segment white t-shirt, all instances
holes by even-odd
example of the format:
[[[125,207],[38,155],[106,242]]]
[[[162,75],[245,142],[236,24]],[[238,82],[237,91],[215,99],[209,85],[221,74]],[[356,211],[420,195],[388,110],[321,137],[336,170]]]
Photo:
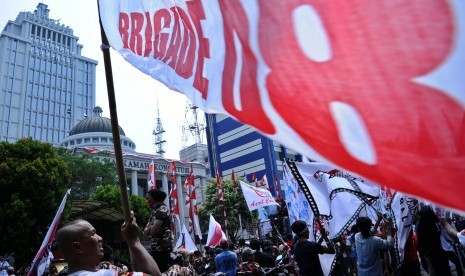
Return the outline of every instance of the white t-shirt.
[[[119,274],[117,270],[111,269],[102,269],[95,272],[83,270],[74,272],[75,273],[68,274],[68,276],[118,276]],[[124,275],[131,276],[142,276],[147,275],[141,272],[129,272],[131,273],[127,273]]]

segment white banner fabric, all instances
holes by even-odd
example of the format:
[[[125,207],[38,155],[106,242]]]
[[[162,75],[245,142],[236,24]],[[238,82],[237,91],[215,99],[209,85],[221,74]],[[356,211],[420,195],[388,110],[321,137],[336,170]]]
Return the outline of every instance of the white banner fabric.
[[[251,186],[246,183],[242,181],[240,181],[242,191],[248,207],[250,211],[252,211],[266,206],[273,205],[279,206],[279,205],[275,200],[269,190],[267,190]]]

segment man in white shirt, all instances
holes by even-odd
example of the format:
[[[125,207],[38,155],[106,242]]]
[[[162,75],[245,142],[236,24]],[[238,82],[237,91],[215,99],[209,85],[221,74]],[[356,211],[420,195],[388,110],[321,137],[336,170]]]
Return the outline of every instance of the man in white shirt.
[[[96,232],[95,228],[88,222],[81,219],[77,219],[65,224],[61,229],[57,231],[56,238],[59,250],[63,255],[68,264],[68,276],[118,276],[118,271],[111,269],[105,269],[95,272],[96,264],[100,262],[104,254],[102,244],[102,238]],[[141,243],[138,237],[139,228],[135,220],[134,214],[132,214],[129,223],[124,223],[121,230],[124,239],[127,243],[131,254],[136,263],[137,268],[142,272],[134,272],[131,274],[135,276],[150,275],[161,275],[160,271],[155,261]]]

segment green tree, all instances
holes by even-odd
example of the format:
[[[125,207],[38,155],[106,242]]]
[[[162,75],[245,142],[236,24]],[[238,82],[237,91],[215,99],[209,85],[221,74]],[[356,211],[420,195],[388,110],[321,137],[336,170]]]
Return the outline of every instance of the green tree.
[[[15,252],[16,266],[29,264],[38,250],[49,227],[66,192],[70,176],[66,164],[50,144],[36,141],[29,138],[20,140],[14,143],[0,142],[0,249],[0,253]]]
[[[222,185],[223,191],[224,204],[228,221],[228,233],[232,239],[236,240],[239,234],[240,227],[239,218],[239,209],[240,211],[243,224],[247,221],[252,223],[256,223],[256,212],[251,213],[248,208],[240,186],[236,190],[233,181],[225,178]],[[199,207],[199,212],[200,220],[207,223],[201,223],[202,232],[208,232],[208,227],[209,215],[212,214],[216,221],[221,224],[222,228],[225,229],[223,213],[223,204],[218,198],[218,191],[216,179],[212,179],[208,181],[206,188],[206,197],[201,207]]]
[[[97,186],[110,184],[111,185],[117,185],[116,165],[104,157],[104,153],[98,154],[96,156],[88,154],[75,154],[66,149],[62,148],[57,150],[61,157],[64,159],[68,166],[71,174],[71,186],[72,190],[71,197],[73,199],[88,199],[92,193],[96,190]]]
[[[100,201],[107,203],[109,207],[119,212],[123,212],[121,198],[121,194],[119,186],[111,185],[105,185],[103,186],[98,186],[95,191],[90,197],[91,200],[95,200]],[[129,198],[130,208],[135,214],[137,222],[142,228],[146,223],[150,214],[150,209],[147,204],[144,198],[137,195],[131,195]]]

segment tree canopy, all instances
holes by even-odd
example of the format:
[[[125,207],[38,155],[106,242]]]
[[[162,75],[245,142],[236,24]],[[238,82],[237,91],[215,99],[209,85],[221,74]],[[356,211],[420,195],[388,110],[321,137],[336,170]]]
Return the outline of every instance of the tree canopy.
[[[239,211],[241,214],[241,219],[244,226],[246,222],[256,223],[256,212],[251,213],[248,208],[240,186],[236,189],[232,180],[226,179],[222,182],[224,204],[228,221],[228,233],[233,240],[235,240],[239,234],[240,227],[239,218]],[[201,207],[199,207],[199,212],[200,220],[208,223],[201,223],[202,232],[208,232],[208,225],[209,215],[212,214],[216,221],[221,224],[223,231],[225,228],[223,213],[223,204],[218,198],[218,189],[216,179],[210,179],[207,184],[205,193],[206,197]]]
[[[117,185],[116,165],[112,162],[99,155],[95,156],[88,154],[74,154],[68,150],[63,148],[57,150],[68,166],[71,176],[71,181],[70,185],[72,189],[71,198],[74,199],[87,199],[95,192],[97,187],[103,185]]]
[[[0,253],[15,252],[16,265],[30,264],[39,247],[49,227],[66,192],[70,176],[67,165],[50,144],[37,141],[27,138],[14,143],[0,142]]]

